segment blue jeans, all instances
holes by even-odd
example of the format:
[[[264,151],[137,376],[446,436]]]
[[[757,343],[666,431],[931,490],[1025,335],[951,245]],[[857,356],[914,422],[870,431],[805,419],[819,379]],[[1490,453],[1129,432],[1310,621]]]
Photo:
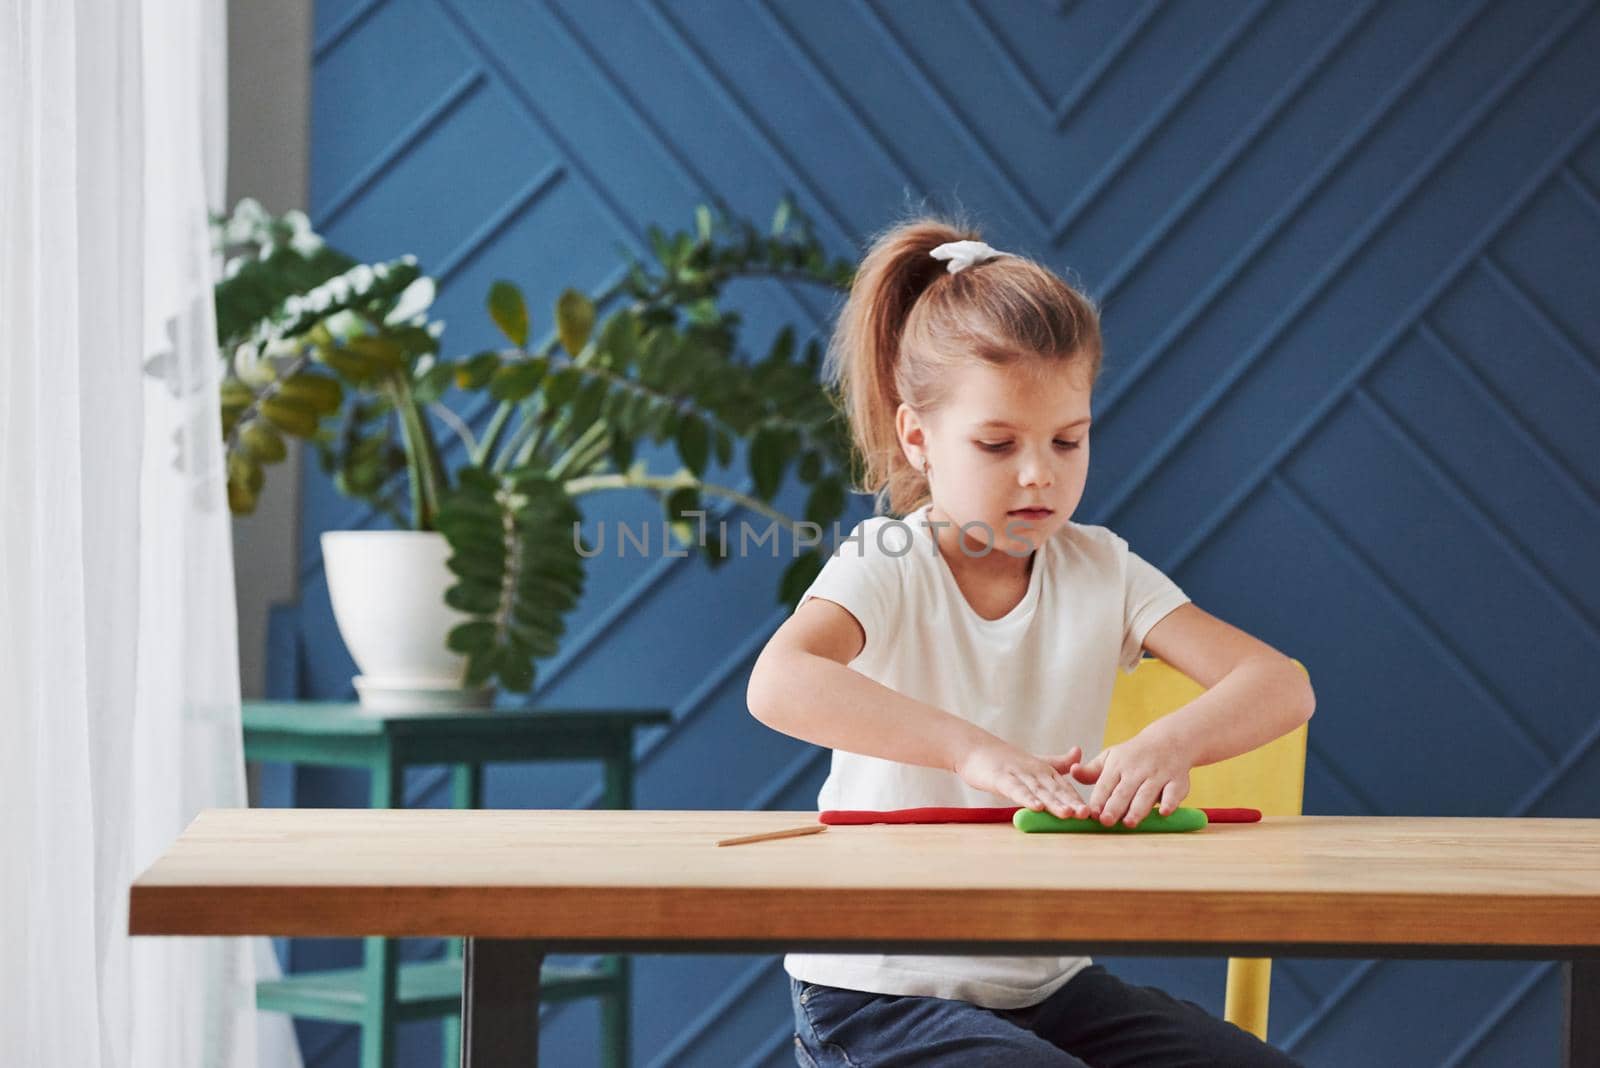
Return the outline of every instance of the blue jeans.
[[[1096,963],[1091,963],[1040,1004],[1012,1010],[986,1009],[964,1001],[932,997],[884,995],[810,983],[789,976],[796,1031],[795,1056],[802,1068],[897,1068],[903,1066],[1030,1068],[1164,1068],[1211,1066],[1231,1068],[1286,1068],[1300,1063],[1246,1031],[1211,1014],[1194,1002],[1178,999],[1155,987],[1126,983]]]

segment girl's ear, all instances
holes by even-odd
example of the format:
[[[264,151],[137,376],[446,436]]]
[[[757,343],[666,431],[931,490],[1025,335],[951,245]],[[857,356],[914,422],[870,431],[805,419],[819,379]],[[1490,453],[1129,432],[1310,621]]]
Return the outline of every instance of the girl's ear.
[[[918,417],[908,404],[901,402],[896,411],[896,431],[902,452],[908,462],[914,467],[921,467],[917,458],[918,453],[926,448],[926,433]]]

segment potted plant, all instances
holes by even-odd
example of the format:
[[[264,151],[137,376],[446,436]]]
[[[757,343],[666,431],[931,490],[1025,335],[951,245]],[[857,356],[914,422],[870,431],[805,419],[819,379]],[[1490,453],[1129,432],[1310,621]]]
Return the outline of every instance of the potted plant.
[[[223,270],[215,289],[229,502],[236,515],[252,512],[268,466],[285,458],[288,436],[308,441],[339,492],[368,502],[397,529],[326,532],[322,542],[336,621],[361,673],[355,680],[364,704],[413,709],[463,707],[488,701],[494,684],[517,693],[533,688],[536,659],[555,653],[567,613],[582,594],[588,545],[580,537],[583,497],[612,489],[654,494],[682,551],[703,550],[711,567],[727,559],[729,547],[701,520],[707,498],[724,498],[797,533],[805,522],[830,531],[846,504],[850,452],[837,400],[818,381],[822,355],[815,339],[797,353],[794,328],[784,326],[758,361],[737,353],[741,316],[718,306],[725,284],[739,277],[775,277],[837,289],[849,286],[851,266],[825,257],[805,220],[784,197],[766,234],[718,206],[699,206],[693,233],[649,229],[653,263],[632,257],[616,286],[593,296],[567,288],[555,304],[552,336],[534,347],[534,317],[516,284],[498,280],[486,295],[486,309],[507,345],[449,359],[439,354],[443,324],[429,318],[435,287],[413,258],[363,264],[325,244],[300,212],[275,218],[249,199],[212,223]],[[781,578],[777,599],[793,605],[826,559],[825,543],[797,553]],[[744,444],[750,491],[708,480],[712,457],[727,468]],[[790,470],[809,487],[801,519],[772,505]],[[642,442],[673,443],[677,469],[653,473],[635,451]]]

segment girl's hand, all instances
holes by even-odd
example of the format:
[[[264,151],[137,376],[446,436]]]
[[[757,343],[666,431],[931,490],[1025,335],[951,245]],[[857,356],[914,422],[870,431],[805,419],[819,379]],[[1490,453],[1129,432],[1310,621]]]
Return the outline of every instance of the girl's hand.
[[[1121,819],[1130,827],[1135,827],[1158,803],[1161,816],[1170,815],[1189,793],[1191,762],[1182,747],[1147,729],[1127,741],[1105,748],[1091,761],[1070,766],[1068,773],[1080,782],[1096,784],[1088,802],[1091,817],[1109,827]]]
[[[1075,785],[1065,777],[1065,772],[1082,758],[1082,749],[1077,745],[1061,756],[1039,757],[997,738],[971,749],[953,769],[965,782],[976,789],[1000,795],[1034,811],[1046,809],[1059,818],[1088,818],[1089,811]]]

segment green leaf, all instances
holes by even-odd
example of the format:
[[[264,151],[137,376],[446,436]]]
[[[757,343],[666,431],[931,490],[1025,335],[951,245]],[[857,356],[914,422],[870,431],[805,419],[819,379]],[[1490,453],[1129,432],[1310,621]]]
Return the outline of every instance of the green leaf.
[[[320,351],[318,359],[353,383],[363,383],[383,372],[383,369],[368,359],[363,358],[347,349],[334,346],[330,346]]]
[[[231,511],[237,514],[250,514],[254,512],[263,479],[260,465],[242,452],[234,451],[228,453],[226,460],[228,497]]]
[[[502,516],[499,504],[491,498],[481,498],[475,494],[459,492],[451,495],[441,508],[437,521],[438,529],[449,537],[454,537],[454,528],[460,528],[463,536],[472,531],[484,536],[498,537]]]
[[[607,391],[600,415],[614,427],[630,434],[635,432],[633,425],[627,420],[634,390],[627,388],[618,388]]]
[[[675,521],[667,523],[667,527],[681,547],[686,548],[694,544],[695,540],[695,527],[686,521]],[[662,546],[664,552],[666,547]]]
[[[539,575],[530,575],[519,580],[515,587],[519,601],[530,601],[536,603],[541,612],[563,612],[573,607],[577,602],[577,593],[568,586]]]
[[[414,356],[435,353],[438,349],[438,342],[426,328],[408,324],[404,324],[388,328],[387,332],[390,337],[401,350]]]
[[[471,688],[482,686],[495,674],[498,658],[496,650],[493,646],[470,653],[464,679],[464,686]]]
[[[635,409],[630,411],[630,424],[649,434],[656,441],[664,441],[668,433],[675,433],[675,423],[672,418],[674,410],[671,401],[641,393],[637,395],[633,404]]]
[[[553,412],[565,406],[572,398],[585,379],[581,371],[567,365],[551,373],[544,379],[543,392],[547,409]]]
[[[529,315],[522,291],[514,284],[503,279],[492,283],[487,299],[487,306],[492,319],[509,340],[519,348],[526,348],[529,334]]]
[[[447,646],[450,650],[461,653],[479,652],[492,647],[496,632],[496,625],[491,621],[474,620],[458,624],[449,631],[446,641]]]
[[[337,380],[327,375],[306,373],[299,373],[280,383],[276,396],[286,401],[300,405],[320,414],[330,413],[339,409],[343,399],[343,388]]]
[[[715,433],[714,440],[715,453],[720,464],[726,466],[732,462],[734,446],[732,437],[725,430],[718,428]]]
[[[775,364],[783,364],[788,362],[792,356],[795,344],[795,332],[792,325],[785,325],[777,336],[767,358],[768,362]]]
[[[458,389],[465,391],[481,389],[491,378],[501,365],[500,353],[493,351],[483,351],[457,364],[455,374],[455,383]]]
[[[563,346],[575,359],[588,343],[595,319],[595,307],[587,296],[578,290],[567,288],[558,299],[556,310],[558,333]]]
[[[316,432],[319,420],[319,416],[317,412],[304,404],[279,397],[269,397],[262,400],[258,409],[262,415],[281,431],[300,437],[308,437]]]
[[[455,363],[442,360],[437,362],[418,378],[414,391],[414,395],[417,401],[424,404],[431,403],[439,400],[452,384],[458,369]]]
[[[803,359],[803,363],[813,378],[820,369],[823,358],[823,351],[819,342],[814,338],[806,344]]]
[[[703,420],[692,414],[685,414],[679,424],[676,437],[677,450],[684,463],[697,478],[704,478],[710,448],[708,428]]]
[[[637,318],[629,311],[623,310],[612,315],[605,324],[598,346],[603,354],[605,365],[619,371],[626,371],[637,363],[640,349]]]
[[[822,455],[816,449],[810,449],[804,453],[798,466],[797,473],[800,480],[808,484],[815,482],[822,472],[823,468]]]
[[[724,564],[730,559],[728,546],[719,528],[715,527],[708,523],[706,530],[706,543],[702,550],[708,568],[715,570]]]
[[[220,389],[222,407],[227,408],[245,408],[255,400],[255,391],[248,385],[240,379],[231,377],[222,381]]]
[[[698,238],[704,242],[710,242],[713,236],[712,225],[712,217],[708,207],[702,204],[697,206],[695,210]]]
[[[757,494],[764,500],[770,501],[781,485],[784,464],[782,431],[770,426],[762,426],[756,432],[749,450],[749,468],[755,484]]]
[[[240,430],[239,439],[242,446],[252,459],[264,464],[280,462],[286,458],[287,450],[282,436],[267,423],[259,419],[252,419]]]
[[[444,601],[451,607],[471,615],[486,615],[499,611],[501,592],[498,588],[467,580],[463,580],[447,590]]]
[[[493,584],[503,581],[505,565],[505,558],[503,553],[497,556],[476,553],[466,554],[458,553],[447,560],[447,567],[460,578]]]
[[[687,513],[704,511],[701,505],[701,497],[698,488],[693,486],[684,486],[672,491],[665,496],[663,501],[666,518],[670,522],[677,522],[684,519]]]
[[[625,471],[632,465],[635,454],[635,447],[632,437],[625,433],[613,433],[608,448],[608,454],[615,467],[620,471]]]
[[[825,526],[843,512],[846,501],[846,492],[843,484],[837,477],[828,477],[817,482],[808,497],[805,509],[805,519],[810,522]]]
[[[791,206],[789,198],[785,196],[780,201],[773,216],[770,233],[775,237],[781,235],[788,225],[791,213]]]
[[[557,636],[537,626],[528,624],[514,618],[508,626],[509,634],[515,638],[515,642],[529,656],[551,656],[559,651],[559,640]]]
[[[450,561],[461,563],[463,575],[469,571],[475,576],[486,577],[497,584],[504,579],[503,569],[512,550],[506,545],[506,533],[503,522],[497,531],[468,524],[459,524],[446,535],[453,551]]]
[[[398,370],[405,366],[405,355],[403,349],[392,339],[377,335],[366,335],[350,339],[344,347],[381,370]]]
[[[499,676],[502,686],[509,691],[520,693],[528,692],[532,687],[535,676],[535,670],[531,656],[524,655],[508,647],[501,655],[499,662]]]
[[[535,392],[544,378],[547,362],[543,357],[500,365],[489,380],[489,394],[496,399],[515,403],[524,400]]]
[[[647,234],[649,242],[658,259],[664,264],[670,263],[671,255],[671,249],[667,243],[665,235],[659,226],[651,223],[647,228]]]
[[[607,381],[600,378],[594,378],[583,385],[574,402],[569,416],[571,431],[574,435],[580,434],[589,428],[598,417],[609,388]]]
[[[703,325],[717,323],[721,318],[722,314],[715,301],[712,297],[705,297],[685,304],[685,313],[691,323]]]

